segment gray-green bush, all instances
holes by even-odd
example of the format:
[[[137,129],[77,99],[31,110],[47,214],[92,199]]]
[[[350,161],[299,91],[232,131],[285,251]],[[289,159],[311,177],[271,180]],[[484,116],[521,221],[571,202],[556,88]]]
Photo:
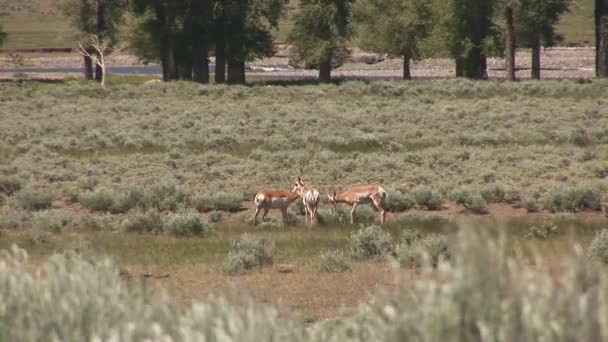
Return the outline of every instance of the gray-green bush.
[[[24,189],[16,194],[17,200],[21,208],[34,211],[38,210],[42,210],[50,208],[55,195],[50,191],[37,190],[29,189]]]
[[[317,270],[322,273],[340,273],[350,271],[352,270],[348,262],[348,257],[343,251],[333,250],[323,252],[320,256],[319,261],[317,266]]]
[[[536,239],[543,240],[548,238],[553,235],[558,234],[559,230],[558,226],[551,222],[548,222],[537,225],[530,226],[526,235],[527,239]]]
[[[563,186],[558,188],[554,188],[549,194],[545,202],[545,208],[553,212],[575,212],[581,210],[601,210],[601,206],[602,188],[596,184],[587,184],[589,185],[577,186]]]
[[[273,263],[273,251],[274,247],[273,244],[265,240],[256,238],[255,236],[245,233],[238,240],[232,241],[230,250],[227,258],[221,266],[221,269],[224,273],[234,275],[244,273],[254,268]]]
[[[8,176],[0,175],[0,194],[4,194],[9,196],[19,191],[23,187],[23,183],[22,179],[16,176]]]
[[[148,211],[133,211],[127,214],[123,220],[121,225],[124,230],[131,232],[152,232],[157,233],[163,231],[163,219],[158,211],[154,210],[150,210]],[[194,234],[196,232],[191,232]]]
[[[387,208],[392,212],[402,212],[411,209],[415,207],[416,203],[415,199],[410,195],[397,190],[389,191],[388,190]]]
[[[433,233],[423,237],[415,230],[406,230],[410,233],[402,237],[401,242],[396,246],[396,251],[400,264],[405,267],[421,267],[427,259],[431,266],[437,266],[440,261],[449,259],[450,255],[447,236]]]
[[[55,233],[59,233],[65,228],[72,223],[72,218],[65,213],[64,211],[60,210],[47,210],[43,211],[35,212],[32,217],[32,222],[34,227],[38,229]]]
[[[194,212],[185,211],[185,212],[170,213],[163,218],[162,227],[163,231],[167,234],[179,236],[196,235],[206,235],[211,232],[211,228],[209,224],[202,219],[200,215]]]
[[[359,259],[381,259],[393,254],[394,250],[393,240],[389,232],[384,230],[379,226],[374,225],[360,229],[351,233],[350,244],[350,253],[352,257]]]
[[[237,193],[233,192],[225,192],[222,191],[208,194],[202,194],[195,196],[192,200],[192,206],[200,211],[210,211],[214,210],[229,211],[236,211],[242,208],[242,204],[243,198],[242,194]]]
[[[423,207],[429,210],[437,210],[441,209],[443,202],[442,198],[440,194],[425,186],[418,186],[413,191],[415,200],[418,206]]]

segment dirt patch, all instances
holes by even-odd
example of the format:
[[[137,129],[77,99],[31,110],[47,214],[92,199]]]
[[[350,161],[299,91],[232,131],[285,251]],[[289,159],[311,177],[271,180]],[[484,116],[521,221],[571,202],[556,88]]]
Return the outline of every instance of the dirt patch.
[[[387,262],[354,263],[352,272],[333,274],[318,273],[312,266],[296,266],[292,272],[287,273],[279,272],[275,267],[267,267],[241,276],[227,276],[211,268],[200,265],[193,265],[170,267],[154,267],[128,266],[128,271],[136,282],[139,279],[149,285],[164,288],[179,304],[188,305],[195,301],[203,301],[210,296],[219,295],[234,297],[249,296],[257,301],[274,305],[307,318],[325,318],[345,314],[359,303],[368,299],[370,295],[380,290],[394,287],[397,283],[397,279],[406,279],[414,276],[412,272],[391,268]],[[143,278],[141,274],[165,275],[169,273],[169,277],[159,278],[151,277]]]

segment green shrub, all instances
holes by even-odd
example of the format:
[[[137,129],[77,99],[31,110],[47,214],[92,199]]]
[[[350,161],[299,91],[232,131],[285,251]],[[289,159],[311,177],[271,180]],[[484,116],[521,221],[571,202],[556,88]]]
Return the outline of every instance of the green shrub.
[[[32,217],[31,213],[19,208],[8,210],[0,215],[0,229],[16,229],[28,226],[31,221],[31,217]]]
[[[402,212],[414,208],[416,204],[415,199],[410,195],[397,190],[392,191],[388,191],[387,205],[388,209],[392,212]]]
[[[594,238],[589,245],[587,253],[589,257],[593,259],[601,262],[608,265],[608,229],[605,228],[598,232],[597,232]]]
[[[544,223],[540,225],[534,225],[529,227],[529,230],[526,236],[529,239],[537,239],[542,240],[546,239],[552,235],[557,234],[559,230],[557,226],[553,223]]]
[[[209,225],[201,219],[199,214],[192,212],[181,212],[179,213],[172,213],[164,217],[162,226],[165,233],[167,234],[179,236],[194,235],[206,235],[210,233],[211,229]]]
[[[47,210],[34,213],[32,217],[33,226],[39,230],[48,231],[55,233],[59,233],[66,227],[71,224],[72,220],[66,213],[60,210]]]
[[[190,199],[189,195],[176,185],[171,183],[162,183],[151,186],[145,188],[142,204],[145,209],[156,209],[160,211],[175,211],[181,206],[185,206]]]
[[[241,209],[242,205],[243,196],[241,194],[233,192],[216,192],[218,193],[203,194],[196,196],[192,201],[192,206],[198,210],[204,212],[216,210],[229,211],[237,211]]]
[[[113,215],[108,213],[102,214],[88,214],[80,218],[74,225],[80,229],[95,231],[110,230],[114,230],[120,227],[117,215]]]
[[[506,193],[505,186],[499,183],[492,183],[483,185],[480,189],[480,194],[486,202],[505,202]]]
[[[238,240],[232,241],[230,250],[227,258],[220,268],[224,273],[233,275],[236,274],[242,274],[256,267],[260,267],[264,265],[273,263],[273,246],[265,240],[256,238],[254,236],[244,233]]]
[[[341,208],[338,208],[334,211],[328,208],[320,208],[317,212],[318,218],[318,223],[321,225],[327,225],[331,226],[338,225],[344,225],[350,223],[350,214],[345,210]]]
[[[348,263],[348,259],[344,252],[335,250],[333,251],[327,251],[323,252],[320,256],[319,261],[317,268],[319,272],[324,273],[340,273],[349,271],[353,271]]]
[[[536,212],[540,209],[539,208],[537,201],[534,197],[525,195],[527,196],[522,196],[521,202],[521,206],[527,210],[527,212]]]
[[[94,212],[110,212],[113,207],[115,206],[119,199],[120,195],[114,191],[109,189],[103,188],[98,188],[93,191],[89,191],[84,193],[79,196],[79,202],[85,207]]]
[[[218,223],[222,221],[223,219],[223,213],[220,211],[212,211],[208,216],[210,222],[214,223]]]
[[[443,202],[441,195],[424,186],[420,186],[414,189],[414,197],[417,204],[419,206],[427,208],[429,210],[441,210]]]
[[[449,198],[454,202],[463,206],[467,209],[474,213],[481,214],[487,213],[487,204],[483,197],[478,193],[472,193],[469,189],[464,187],[460,187],[451,191]]]
[[[19,177],[15,176],[6,176],[0,175],[0,194],[4,194],[10,196],[22,189],[23,181]]]
[[[601,200],[602,192],[599,186],[587,185],[586,186],[572,187],[565,186],[553,189],[549,194],[544,207],[552,212],[575,212],[581,210],[601,210]]]
[[[18,203],[21,208],[28,210],[44,210],[50,208],[55,195],[49,191],[35,190],[31,189],[27,189],[23,190],[16,194]]]
[[[350,244],[350,252],[352,257],[359,259],[380,259],[392,255],[394,248],[392,238],[389,232],[385,231],[381,227],[373,225],[365,228],[363,228],[351,233]]]
[[[125,231],[134,232],[153,232],[155,233],[163,231],[163,221],[161,216],[158,211],[154,210],[150,210],[145,212],[132,212],[126,215],[121,225]]]
[[[582,128],[577,128],[571,132],[569,140],[574,144],[581,147],[591,145],[592,143],[592,138],[588,131],[586,129]]]
[[[446,236],[438,234],[430,234],[423,238],[417,237],[414,239],[402,239],[402,242],[396,247],[399,263],[405,267],[418,267],[422,266],[426,258],[432,266],[436,267],[440,261],[449,259],[450,255],[448,247],[448,241]]]

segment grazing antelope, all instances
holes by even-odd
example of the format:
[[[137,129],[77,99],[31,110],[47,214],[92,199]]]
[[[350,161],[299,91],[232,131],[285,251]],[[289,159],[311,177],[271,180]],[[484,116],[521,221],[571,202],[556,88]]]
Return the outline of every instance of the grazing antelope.
[[[299,176],[291,192],[297,192],[302,199],[304,205],[305,213],[305,220],[307,224],[309,216],[311,226],[317,219],[317,209],[320,201],[320,197],[319,193],[316,189],[312,188],[306,187]]]
[[[265,219],[270,209],[281,209],[284,225],[287,226],[287,209],[289,205],[300,197],[299,193],[279,190],[271,190],[267,191],[261,191],[257,193],[254,199],[254,203],[256,208],[254,218],[254,225],[257,225],[257,218],[260,211],[262,208],[264,210],[263,219]]]
[[[356,186],[338,194],[334,191],[333,195],[328,195],[329,200],[335,211],[337,203],[345,203],[352,206],[351,215],[351,224],[354,224],[354,216],[358,205],[370,203],[374,205],[379,211],[381,224],[385,223],[387,193],[381,186],[373,185],[368,185],[364,186]]]

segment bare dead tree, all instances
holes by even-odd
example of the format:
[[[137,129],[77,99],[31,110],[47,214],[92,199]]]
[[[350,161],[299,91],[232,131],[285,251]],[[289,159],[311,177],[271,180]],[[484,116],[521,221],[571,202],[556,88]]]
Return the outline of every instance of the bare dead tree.
[[[102,40],[96,35],[92,35],[84,42],[78,42],[79,52],[82,56],[90,58],[93,62],[101,71],[101,86],[105,89],[106,71],[106,57],[110,56],[113,50]]]

